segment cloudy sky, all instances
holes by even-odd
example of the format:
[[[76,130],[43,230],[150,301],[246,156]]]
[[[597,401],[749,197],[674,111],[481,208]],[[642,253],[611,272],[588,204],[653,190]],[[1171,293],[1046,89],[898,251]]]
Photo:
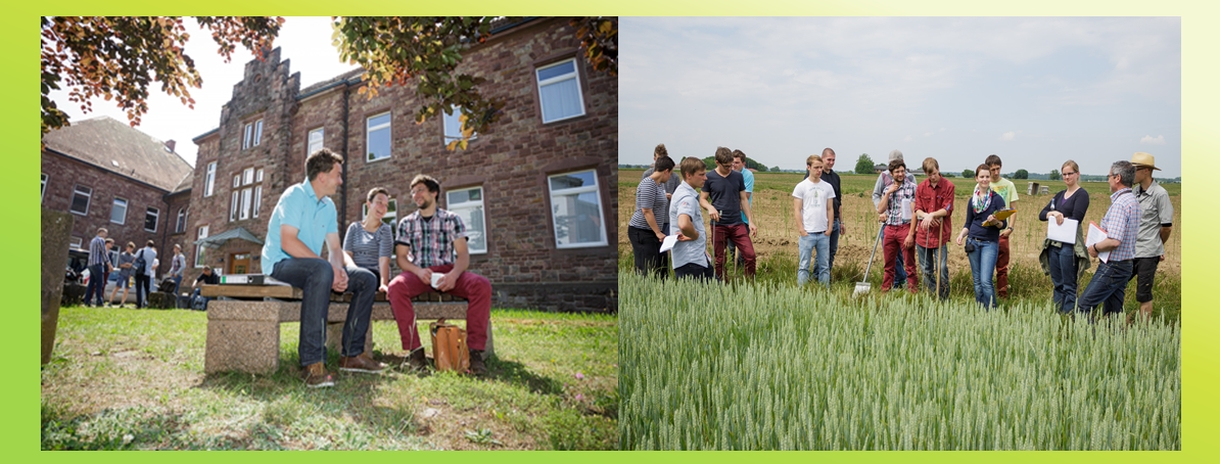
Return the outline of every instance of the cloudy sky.
[[[655,144],[665,142],[671,155],[710,157],[718,146],[738,148],[765,165],[803,170],[805,157],[831,146],[839,156],[839,170],[851,170],[862,152],[882,163],[891,149],[902,149],[908,162],[934,156],[946,172],[973,168],[992,152],[1003,157],[1005,171],[1049,172],[1068,159],[1076,160],[1085,174],[1104,174],[1110,163],[1142,150],[1154,154],[1163,177],[1181,176],[1181,24],[1176,18],[623,18],[620,23],[620,164],[648,164]]]
[[[142,123],[135,128],[160,140],[173,140],[177,142],[175,151],[193,165],[196,156],[197,148],[192,139],[219,126],[221,106],[228,102],[232,95],[233,86],[242,80],[245,63],[253,59],[253,55],[239,45],[230,62],[226,64],[217,52],[218,47],[207,32],[201,32],[193,19],[186,19],[185,23],[191,38],[186,47],[186,54],[193,59],[203,81],[202,89],[189,89],[196,102],[194,111],[176,99],[161,92],[159,84],[150,85],[149,112],[142,117]],[[274,43],[281,48],[281,59],[290,59],[290,72],[301,72],[301,88],[331,78],[356,67],[340,62],[337,51],[331,43],[330,17],[288,17]],[[67,113],[72,121],[106,115],[123,122],[129,121],[113,102],[95,99],[91,113],[82,113],[79,104],[70,103],[66,90],[51,93],[59,108]]]

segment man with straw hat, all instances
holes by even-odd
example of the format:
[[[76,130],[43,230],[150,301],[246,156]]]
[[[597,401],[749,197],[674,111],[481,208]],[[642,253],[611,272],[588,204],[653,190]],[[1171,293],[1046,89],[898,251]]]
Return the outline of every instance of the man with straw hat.
[[[1140,305],[1140,311],[1145,318],[1151,317],[1152,308],[1152,286],[1159,262],[1165,258],[1164,244],[1171,234],[1174,209],[1166,190],[1153,180],[1152,170],[1161,170],[1155,166],[1154,156],[1144,152],[1137,152],[1132,155],[1131,163],[1135,168],[1135,184],[1133,191],[1141,207],[1140,223],[1135,245],[1134,272],[1130,279],[1137,279],[1136,298]]]

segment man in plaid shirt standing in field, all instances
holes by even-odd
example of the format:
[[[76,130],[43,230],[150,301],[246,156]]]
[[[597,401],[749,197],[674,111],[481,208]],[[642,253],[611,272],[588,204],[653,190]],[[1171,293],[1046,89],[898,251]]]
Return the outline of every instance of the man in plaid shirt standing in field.
[[[1109,251],[1108,260],[1101,263],[1078,301],[1078,307],[1081,312],[1090,312],[1097,306],[1104,303],[1104,314],[1122,313],[1126,286],[1132,274],[1141,214],[1140,206],[1132,191],[1132,187],[1135,175],[1135,168],[1129,161],[1119,161],[1112,165],[1108,180],[1112,193],[1111,198],[1112,204],[1104,216],[1100,225],[1107,235],[1106,239],[1087,247],[1091,257],[1097,258],[1099,253]]]
[[[425,355],[416,326],[415,315],[411,299],[433,289],[467,299],[468,305],[466,320],[471,373],[481,376],[487,373],[482,356],[487,342],[491,300],[491,285],[487,278],[467,271],[470,261],[465,227],[459,215],[437,207],[440,185],[434,178],[420,174],[413,179],[410,186],[411,196],[418,210],[399,221],[395,252],[397,264],[404,271],[389,283],[388,295],[400,333],[403,349],[408,351],[407,367],[422,374],[426,368]],[[433,277],[440,279],[434,284]]]

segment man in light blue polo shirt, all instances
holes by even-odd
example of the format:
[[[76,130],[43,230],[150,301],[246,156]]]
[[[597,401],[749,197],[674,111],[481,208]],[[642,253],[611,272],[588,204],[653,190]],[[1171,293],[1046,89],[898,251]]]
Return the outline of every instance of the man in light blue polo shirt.
[[[746,166],[746,155],[739,149],[733,150],[733,164],[732,169],[742,174],[744,180],[747,203],[752,207],[752,193],[754,188],[755,178],[753,173]],[[735,261],[739,268],[744,268],[744,257],[736,252],[736,248],[733,242],[731,241],[726,244],[726,250],[729,261]],[[749,221],[743,208],[741,213],[742,221],[748,227]]]
[[[264,273],[303,290],[300,330],[299,357],[304,370],[302,375],[308,387],[329,387],[334,385],[333,377],[324,369],[326,322],[331,290],[341,292],[349,288],[349,267],[355,267],[340,246],[335,205],[330,198],[342,183],[342,158],[328,149],[322,149],[309,156],[306,163],[307,179],[286,189],[274,209],[268,227],[267,239],[263,247],[261,262]],[[339,369],[347,371],[378,373],[386,366],[370,358],[364,349],[373,299],[379,285],[371,273],[356,273],[350,283],[353,296],[343,331],[343,346]],[[329,251],[329,263],[320,257],[323,242]]]
[[[676,235],[678,239],[672,250],[672,264],[677,278],[690,277],[706,280],[711,280],[715,278],[710,257],[706,253],[707,240],[700,205],[699,192],[706,180],[706,165],[702,160],[692,157],[686,157],[679,166],[684,181],[676,190],[673,196],[669,213],[670,234]]]

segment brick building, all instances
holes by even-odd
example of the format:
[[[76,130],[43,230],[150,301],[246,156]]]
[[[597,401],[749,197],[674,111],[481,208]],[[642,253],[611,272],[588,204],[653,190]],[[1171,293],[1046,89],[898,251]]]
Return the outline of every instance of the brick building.
[[[74,123],[70,126],[52,131],[42,138],[45,145],[41,155],[41,204],[48,209],[71,212],[75,217],[69,247],[86,250],[98,227],[106,227],[118,251],[129,241],[142,248],[149,239],[156,241],[160,256],[169,256],[173,243],[184,243],[190,191],[183,192],[183,187],[191,185],[192,167],[174,151],[175,141],[163,142],[110,117],[101,116]],[[169,270],[170,259],[161,259],[158,277]]]
[[[545,18],[519,21],[497,27],[489,41],[466,51],[461,71],[487,79],[479,90],[484,96],[505,101],[502,117],[487,133],[478,134],[466,150],[446,151],[445,145],[457,131],[457,114],[416,124],[413,117],[420,106],[412,87],[384,87],[371,99],[358,91],[362,84],[359,69],[302,89],[299,76],[275,49],[264,60],[247,62],[243,81],[234,86],[232,99],[222,108],[220,126],[193,139],[199,148],[191,192],[190,236],[194,241],[212,237],[193,255],[196,266],[210,265],[226,273],[263,272],[258,261],[270,213],[283,190],[305,179],[304,163],[308,154],[324,147],[345,156],[344,183],[335,197],[342,235],[350,222],[362,219],[365,194],[374,187],[387,187],[392,198],[387,223],[414,211],[407,183],[418,173],[430,174],[442,183],[440,206],[462,215],[470,232],[471,270],[489,278],[493,284],[495,307],[518,307],[565,311],[616,311],[616,229],[617,191],[617,79],[591,69],[580,53],[579,42],[567,19]],[[188,269],[188,281],[200,271]]]

